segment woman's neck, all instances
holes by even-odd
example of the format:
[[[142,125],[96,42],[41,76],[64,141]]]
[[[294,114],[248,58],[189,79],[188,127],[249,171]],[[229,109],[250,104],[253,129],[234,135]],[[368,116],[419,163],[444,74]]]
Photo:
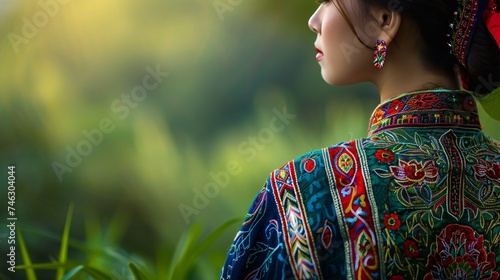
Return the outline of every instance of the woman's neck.
[[[437,88],[460,89],[458,77],[445,73],[428,70],[417,56],[408,56],[414,58],[398,59],[392,60],[382,69],[380,74],[374,82],[378,89],[379,90],[381,103],[389,99],[408,92],[433,89]]]

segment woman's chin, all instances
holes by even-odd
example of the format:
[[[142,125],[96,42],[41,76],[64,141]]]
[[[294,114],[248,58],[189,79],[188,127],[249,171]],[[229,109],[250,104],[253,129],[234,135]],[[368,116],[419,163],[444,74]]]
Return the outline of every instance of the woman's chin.
[[[347,83],[345,79],[341,79],[340,77],[333,75],[330,73],[328,76],[323,70],[322,72],[322,76],[325,82],[331,85],[336,86],[341,86],[349,84],[350,83]]]
[[[340,75],[344,73],[335,73],[331,71],[327,71],[323,68],[321,72],[322,77],[326,83],[327,83],[334,86],[343,86],[350,85],[361,82],[363,81],[359,79],[352,79],[355,77],[343,75]]]
[[[321,74],[324,81],[327,83],[331,85],[335,85],[335,79],[333,79],[332,74],[327,71],[326,70],[322,68],[321,70]]]

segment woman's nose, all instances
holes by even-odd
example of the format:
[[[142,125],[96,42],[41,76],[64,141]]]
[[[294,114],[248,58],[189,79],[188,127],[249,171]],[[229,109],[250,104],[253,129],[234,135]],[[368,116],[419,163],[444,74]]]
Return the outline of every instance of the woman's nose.
[[[319,9],[321,8],[318,8],[315,12],[310,18],[308,22],[308,25],[311,30],[316,33],[320,33],[320,29],[319,14]]]

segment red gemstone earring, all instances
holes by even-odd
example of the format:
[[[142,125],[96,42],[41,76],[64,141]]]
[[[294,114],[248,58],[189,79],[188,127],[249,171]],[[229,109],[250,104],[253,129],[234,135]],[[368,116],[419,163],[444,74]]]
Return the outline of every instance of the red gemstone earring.
[[[373,60],[374,66],[378,69],[384,68],[383,67],[385,62],[387,50],[387,46],[385,41],[383,40],[377,40],[377,43],[375,44],[374,51],[374,62]]]

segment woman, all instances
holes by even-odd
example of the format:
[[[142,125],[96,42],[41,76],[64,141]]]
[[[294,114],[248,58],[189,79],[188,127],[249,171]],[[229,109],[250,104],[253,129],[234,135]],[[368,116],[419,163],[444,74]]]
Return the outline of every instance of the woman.
[[[338,0],[323,1],[309,21],[309,27],[318,34],[315,46],[323,78],[330,84],[341,85],[369,81],[377,86],[382,101],[371,117],[367,137],[308,153],[274,171],[255,200],[230,249],[220,279],[498,279],[500,268],[500,144],[482,133],[474,96],[483,101],[490,115],[498,118],[500,88],[490,94],[500,82],[500,25],[499,2],[494,0]]]

